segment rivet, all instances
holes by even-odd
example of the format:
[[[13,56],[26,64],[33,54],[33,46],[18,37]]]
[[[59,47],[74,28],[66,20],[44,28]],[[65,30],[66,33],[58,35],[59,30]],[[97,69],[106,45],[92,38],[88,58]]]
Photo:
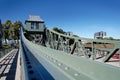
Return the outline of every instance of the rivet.
[[[27,63],[28,64],[30,64],[29,60]]]
[[[70,67],[65,67],[65,70],[68,70],[69,68]]]
[[[28,68],[32,68],[31,64],[30,66],[29,64]]]
[[[63,64],[59,63],[57,64],[60,66]]]
[[[76,73],[75,72],[74,76],[78,76],[80,74]]]
[[[54,62],[57,62],[55,59]]]
[[[52,60],[53,60],[52,56],[51,59]]]
[[[34,72],[35,71],[31,70],[30,69],[29,74],[33,74]]]
[[[38,80],[36,78],[32,78],[31,80]]]

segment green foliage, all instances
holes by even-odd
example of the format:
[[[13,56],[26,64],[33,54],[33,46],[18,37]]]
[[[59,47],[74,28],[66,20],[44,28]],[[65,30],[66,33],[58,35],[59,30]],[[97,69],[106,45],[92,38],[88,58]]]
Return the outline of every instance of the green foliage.
[[[73,37],[80,37],[77,35],[73,35]]]
[[[116,40],[112,37],[106,37],[104,38],[102,39],[104,40]]]
[[[15,21],[13,24],[10,20],[6,20],[6,22],[2,24],[2,25],[3,38],[5,39],[5,43],[7,43],[6,39],[7,40],[11,40],[12,39],[17,40],[21,39],[19,38],[20,34],[20,28],[22,25],[23,24],[19,21]]]
[[[9,29],[10,28],[12,24],[10,20],[8,20],[5,22],[5,26],[3,26],[7,29]]]
[[[7,41],[6,40],[9,39],[10,27],[11,29],[12,24],[10,20],[7,20],[3,25],[3,36],[5,40],[5,43],[7,43]]]
[[[10,48],[10,45],[6,44],[2,44],[2,48],[5,49]]]
[[[15,40],[19,40],[20,39],[19,35],[20,37],[20,28],[22,25],[23,24],[19,21],[16,21],[13,25],[13,30],[14,34],[13,32],[13,37]]]
[[[67,33],[61,29],[59,29],[56,27],[54,27],[53,30],[59,33],[63,34]]]

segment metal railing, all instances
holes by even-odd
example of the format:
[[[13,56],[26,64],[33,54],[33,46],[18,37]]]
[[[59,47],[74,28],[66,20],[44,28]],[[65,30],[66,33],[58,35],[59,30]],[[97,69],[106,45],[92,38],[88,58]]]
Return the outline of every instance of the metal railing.
[[[79,37],[75,37],[62,34],[56,32],[48,28],[46,30],[46,35],[47,39],[46,40],[47,46],[53,49],[60,50],[67,52],[69,52],[71,54],[77,53],[77,55],[84,55],[84,57],[89,58],[95,60],[99,57],[95,56],[99,54],[95,52],[97,51],[98,52],[106,51],[107,55],[105,56],[101,56],[102,58],[104,57],[103,62],[105,62],[109,61],[109,60],[111,57],[112,56],[120,49],[120,41],[111,40],[107,40],[93,39]],[[88,47],[87,46],[86,48],[85,43],[89,43],[92,45]],[[74,42],[72,45],[69,43],[72,38]],[[108,44],[112,46],[112,48],[106,47],[107,43]],[[98,45],[102,44],[103,47],[97,47],[97,43]],[[90,53],[86,53],[88,48],[90,49]],[[67,49],[70,48],[72,49]],[[65,43],[66,41],[66,45]],[[90,54],[90,58],[89,56]]]
[[[66,54],[65,52],[56,50],[50,48],[35,44],[27,40],[24,36],[22,30],[21,33],[21,40],[22,44],[21,48],[22,68],[22,80],[27,80],[31,79],[40,80],[38,79],[45,80],[119,80],[120,78],[119,73],[120,75],[120,68],[109,65],[108,65],[98,62],[88,59],[80,57],[74,56],[75,55]],[[25,58],[29,59],[29,61],[30,65],[27,65],[25,59]],[[31,67],[32,68],[28,69],[30,67],[27,67],[31,65]],[[49,74],[50,75],[45,75],[45,74]],[[27,56],[27,57],[24,56],[28,55]],[[24,48],[24,52],[23,50]]]

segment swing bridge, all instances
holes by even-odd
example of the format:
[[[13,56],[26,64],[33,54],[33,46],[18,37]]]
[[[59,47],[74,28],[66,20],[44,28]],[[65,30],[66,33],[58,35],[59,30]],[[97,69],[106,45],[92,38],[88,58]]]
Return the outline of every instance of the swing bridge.
[[[24,35],[24,31],[21,29],[21,40],[20,47],[19,51],[21,55],[21,72],[22,80],[119,80],[120,78],[120,68],[110,65],[104,63],[108,62],[115,53],[119,53],[120,45],[120,41],[108,40],[92,39],[77,37],[68,36],[63,34],[58,33],[48,28],[46,28],[45,33],[46,37],[41,40],[41,44],[43,45],[33,43],[33,42],[26,39]],[[102,58],[102,62],[99,62],[95,60],[99,59]],[[84,45],[89,42],[89,46]],[[73,43],[70,43],[70,40],[73,40]],[[111,47],[107,47],[110,45],[111,45]],[[100,45],[102,46],[97,46]]]
[[[45,32],[43,36],[40,41],[36,43],[27,39],[25,35],[26,31],[21,27],[20,36],[20,45],[19,49],[15,49],[10,52],[2,58],[0,58],[0,79],[3,80],[120,80],[120,66],[118,67],[112,65],[106,64],[113,61],[110,61],[115,54],[120,54],[120,41],[110,40],[91,39],[87,38],[76,37],[70,36],[63,34],[58,33],[48,28],[45,29]],[[120,63],[120,59],[117,59],[118,63]]]

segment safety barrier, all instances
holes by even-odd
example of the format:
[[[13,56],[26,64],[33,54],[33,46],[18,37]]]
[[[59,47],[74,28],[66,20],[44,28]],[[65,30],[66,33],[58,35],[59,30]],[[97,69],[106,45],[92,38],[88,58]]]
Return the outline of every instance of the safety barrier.
[[[22,44],[21,49],[25,48],[24,49],[24,50],[25,51],[21,50],[22,60],[22,73],[24,73],[22,77],[24,77],[21,79],[25,80],[32,79],[37,80],[41,79],[42,80],[119,80],[120,78],[119,73],[120,75],[120,68],[119,68],[109,65],[98,62],[88,59],[68,54],[66,52],[55,50],[50,48],[35,44],[29,41],[24,37],[23,32],[21,34],[21,40]],[[26,64],[25,59],[25,55],[27,55],[27,58],[31,61],[32,71],[29,72],[28,66]],[[34,74],[38,74],[39,75],[34,75]],[[49,74],[50,75],[45,75],[45,74]],[[43,69],[43,73],[42,71]],[[31,74],[32,72],[32,76]]]

